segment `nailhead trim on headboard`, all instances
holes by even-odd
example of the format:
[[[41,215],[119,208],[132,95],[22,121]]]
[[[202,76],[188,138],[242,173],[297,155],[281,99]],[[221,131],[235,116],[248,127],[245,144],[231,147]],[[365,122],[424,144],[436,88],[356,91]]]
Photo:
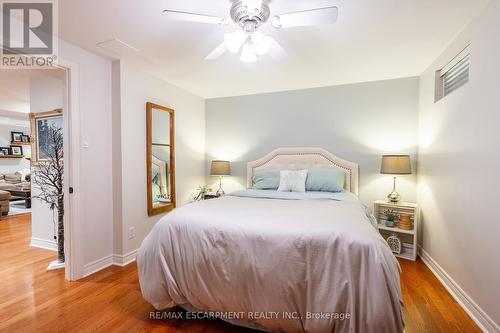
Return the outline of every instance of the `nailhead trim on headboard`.
[[[356,163],[344,160],[321,148],[278,148],[260,159],[247,163],[247,186],[249,189],[252,185],[252,176],[255,169],[266,169],[264,166],[271,163],[271,169],[274,160],[280,156],[288,156],[292,161],[285,163],[289,165],[293,165],[293,157],[297,155],[297,164],[312,164],[310,165],[318,164],[318,167],[323,166],[324,168],[327,164],[314,162],[308,163],[304,158],[304,156],[314,156],[322,158],[331,163],[331,165],[345,171],[348,176],[346,182],[346,189],[357,195],[358,193],[358,166]]]

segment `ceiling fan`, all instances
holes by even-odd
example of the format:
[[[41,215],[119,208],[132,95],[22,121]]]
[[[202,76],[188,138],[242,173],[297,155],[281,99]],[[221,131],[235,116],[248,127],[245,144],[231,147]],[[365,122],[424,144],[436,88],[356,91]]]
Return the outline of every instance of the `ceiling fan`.
[[[334,6],[281,14],[271,15],[271,10],[266,0],[235,0],[230,9],[230,17],[222,18],[195,13],[191,13],[173,10],[164,10],[163,12],[169,19],[185,21],[221,25],[234,25],[238,27],[236,31],[224,34],[224,41],[204,59],[210,60],[217,59],[227,51],[236,54],[241,51],[240,61],[249,63],[257,61],[259,55],[269,54],[274,60],[286,59],[287,53],[275,39],[259,30],[263,25],[269,25],[277,29],[310,26],[335,23],[338,16],[338,8]]]

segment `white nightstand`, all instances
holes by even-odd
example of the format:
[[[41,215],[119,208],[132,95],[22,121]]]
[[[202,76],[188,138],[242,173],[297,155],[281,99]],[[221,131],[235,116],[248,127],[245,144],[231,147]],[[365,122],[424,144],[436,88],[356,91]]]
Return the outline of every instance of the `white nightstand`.
[[[373,211],[374,215],[377,220],[380,234],[386,239],[394,233],[401,240],[402,250],[401,254],[393,253],[398,257],[415,261],[417,254],[417,241],[418,235],[417,235],[419,215],[419,209],[417,204],[413,203],[407,203],[401,202],[396,204],[387,202],[386,200],[378,200],[374,202]],[[404,230],[399,228],[398,226],[394,227],[388,227],[385,225],[386,219],[383,210],[390,209],[400,213],[404,213],[409,214],[412,222],[412,230]]]

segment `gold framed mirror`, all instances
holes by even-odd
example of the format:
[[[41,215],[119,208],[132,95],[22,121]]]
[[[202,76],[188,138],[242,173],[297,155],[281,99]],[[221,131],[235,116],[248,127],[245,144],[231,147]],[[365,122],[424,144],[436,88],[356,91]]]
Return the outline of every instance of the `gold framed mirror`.
[[[166,212],[174,209],[176,205],[175,186],[174,130],[174,110],[168,108],[163,106],[148,102],[146,106],[146,142],[147,164],[147,187],[148,215],[151,216]]]

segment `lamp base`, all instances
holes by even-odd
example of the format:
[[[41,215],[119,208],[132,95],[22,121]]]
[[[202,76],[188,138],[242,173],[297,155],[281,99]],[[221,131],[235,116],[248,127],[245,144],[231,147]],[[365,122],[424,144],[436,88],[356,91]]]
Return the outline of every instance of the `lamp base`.
[[[394,191],[389,194],[388,194],[387,198],[390,203],[399,203],[401,200],[401,196],[395,191]]]
[[[397,191],[396,190],[396,177],[393,177],[393,189],[391,193],[389,193],[387,197],[389,202],[392,203],[399,203],[401,199],[401,197]]]
[[[222,178],[223,177],[219,176],[219,188],[216,193],[217,196],[221,196],[225,195],[225,193],[222,188]]]

